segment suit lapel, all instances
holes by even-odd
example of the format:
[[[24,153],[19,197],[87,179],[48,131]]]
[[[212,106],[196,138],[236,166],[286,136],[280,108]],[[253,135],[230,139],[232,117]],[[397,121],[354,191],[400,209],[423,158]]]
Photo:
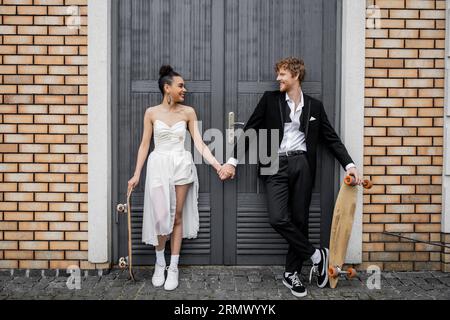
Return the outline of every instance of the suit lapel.
[[[308,135],[310,114],[311,110],[311,100],[308,96],[304,94],[303,96],[304,98],[304,105],[301,116],[300,117],[300,131],[301,131],[305,133],[305,141]]]
[[[284,113],[283,111],[285,107],[286,102],[285,98],[285,94],[281,93],[279,96],[278,101],[278,106],[280,117],[280,123],[279,123],[281,131],[282,130],[284,130],[284,124],[285,122],[284,117]]]

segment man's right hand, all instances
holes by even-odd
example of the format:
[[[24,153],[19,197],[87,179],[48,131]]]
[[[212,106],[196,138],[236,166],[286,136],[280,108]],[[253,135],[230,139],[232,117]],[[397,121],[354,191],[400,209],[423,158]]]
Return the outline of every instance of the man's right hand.
[[[234,179],[236,169],[233,165],[229,164],[224,164],[218,173],[221,180],[224,181],[230,179]]]

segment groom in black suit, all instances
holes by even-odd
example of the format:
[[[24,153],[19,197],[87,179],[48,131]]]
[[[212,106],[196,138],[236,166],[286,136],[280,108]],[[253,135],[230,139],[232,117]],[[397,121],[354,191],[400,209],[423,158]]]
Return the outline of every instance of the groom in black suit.
[[[323,143],[328,147],[348,174],[355,176],[357,182],[360,186],[362,181],[354,164],[346,149],[327,118],[323,104],[319,101],[303,93],[301,87],[305,74],[305,68],[303,60],[290,57],[277,62],[275,69],[280,87],[279,91],[265,92],[253,113],[244,127],[244,133],[251,129],[257,130],[265,129],[269,130],[266,151],[268,156],[275,157],[277,164],[275,171],[270,172],[269,167],[273,167],[273,163],[263,163],[258,156],[258,175],[264,182],[266,188],[269,218],[271,226],[286,239],[289,245],[283,282],[296,297],[303,297],[308,293],[298,276],[304,262],[311,259],[313,263],[311,274],[315,273],[317,277],[317,285],[322,288],[328,283],[328,248],[315,249],[308,239],[308,224],[309,210],[316,169],[316,153],[318,143]],[[230,158],[219,173],[221,180],[233,179],[235,174],[235,166],[244,158],[246,154],[238,154],[238,146],[244,143],[246,153],[250,145],[245,144],[245,134],[234,147],[234,157]],[[271,150],[271,130],[278,130],[279,140],[276,150]]]

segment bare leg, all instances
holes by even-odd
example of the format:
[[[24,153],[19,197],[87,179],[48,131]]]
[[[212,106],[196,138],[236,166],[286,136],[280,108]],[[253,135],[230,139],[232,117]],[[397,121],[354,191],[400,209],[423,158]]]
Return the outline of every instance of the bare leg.
[[[186,198],[189,189],[192,184],[182,185],[176,186],[176,213],[172,235],[171,240],[171,255],[179,255],[181,249],[182,237],[182,229],[183,225],[182,216],[183,208]]]
[[[159,243],[157,247],[156,245],[156,250],[159,251],[163,250],[164,248],[165,250],[165,246],[167,241],[167,236],[158,236],[158,243]]]

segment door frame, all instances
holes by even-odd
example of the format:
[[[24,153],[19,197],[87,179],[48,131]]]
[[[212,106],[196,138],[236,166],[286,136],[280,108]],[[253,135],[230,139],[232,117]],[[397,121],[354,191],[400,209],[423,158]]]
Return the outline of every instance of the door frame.
[[[117,226],[114,222],[116,213],[115,206],[117,202],[117,170],[113,170],[112,160],[117,159],[117,132],[113,129],[117,128],[117,120],[114,116],[117,100],[114,95],[117,91],[114,86],[116,82],[112,77],[113,68],[117,65],[116,49],[117,21],[112,9],[118,0],[88,0],[88,78],[88,152],[89,156],[88,169],[89,192],[88,197],[88,260],[92,263],[111,263],[118,259]],[[341,37],[341,50],[336,53],[341,56],[340,80],[336,81],[337,90],[336,101],[342,108],[336,108],[335,126],[361,173],[363,169],[364,105],[365,39],[366,0],[338,0],[340,11],[336,17],[341,21],[337,28],[342,28]],[[348,263],[362,263],[362,191],[360,191],[355,216],[355,220],[347,257]],[[341,168],[335,171],[334,195],[337,195],[339,183],[345,174]],[[219,0],[213,0],[213,6],[220,8],[224,4]],[[222,264],[217,256],[223,256],[223,252],[216,252],[215,263]],[[212,125],[219,128],[224,127],[223,119]],[[213,74],[220,75],[217,70],[225,67],[220,63]],[[216,204],[215,210],[223,209],[223,204]],[[216,96],[217,101],[223,101],[223,96]],[[223,22],[217,26],[223,28]],[[214,18],[221,18],[215,14]]]

